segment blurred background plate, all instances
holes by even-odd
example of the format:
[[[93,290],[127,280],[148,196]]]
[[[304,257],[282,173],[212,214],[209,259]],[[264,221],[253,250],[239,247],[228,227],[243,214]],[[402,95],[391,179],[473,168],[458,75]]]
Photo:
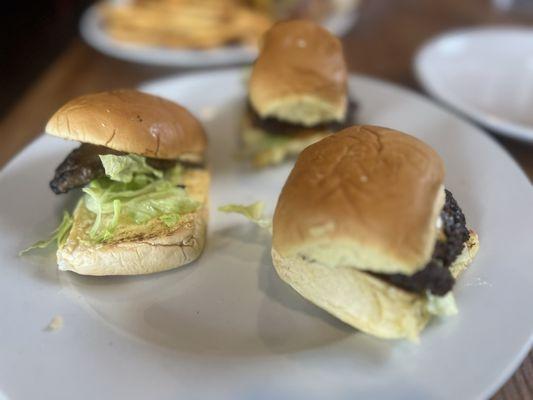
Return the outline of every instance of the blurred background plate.
[[[210,198],[211,207],[207,245],[200,260],[177,270],[141,277],[85,277],[58,271],[52,250],[17,258],[17,251],[54,229],[63,210],[73,208],[76,195],[55,196],[47,186],[54,169],[77,143],[46,136],[37,139],[0,171],[0,258],[2,269],[0,284],[0,344],[0,393],[14,399],[90,399],[111,398],[144,399],[392,399],[480,399],[489,397],[512,372],[529,349],[533,327],[531,296],[533,248],[527,238],[533,237],[533,189],[524,174],[502,148],[480,130],[420,96],[382,81],[352,75],[349,81],[349,93],[358,103],[358,121],[398,128],[423,139],[440,153],[447,166],[446,183],[465,212],[469,225],[479,233],[482,246],[478,257],[457,283],[455,292],[460,312],[456,317],[433,321],[423,333],[419,344],[380,340],[354,331],[304,299],[277,277],[270,258],[270,234],[237,216],[217,212],[219,204],[264,200],[270,214],[291,167],[290,163],[256,172],[238,160],[240,119],[246,106],[246,91],[242,72],[234,69],[155,81],[142,86],[143,90],[180,102],[202,119],[210,138],[209,162],[213,175]],[[64,328],[56,332],[43,332],[43,328],[57,315],[63,316]]]
[[[497,133],[523,140],[533,141],[533,29],[517,27],[496,27],[492,28],[476,28],[456,31],[439,36],[431,40],[422,47],[415,60],[415,68],[419,81],[428,93],[456,110]]]
[[[130,43],[118,40],[110,36],[104,25],[104,18],[100,9],[100,2],[86,9],[80,21],[80,34],[88,44],[106,55],[132,62],[163,66],[190,67],[208,67],[251,63],[257,55],[257,51],[254,45],[228,45],[206,49],[192,49],[173,47],[167,47]],[[329,12],[322,20],[322,25],[336,35],[341,36],[347,33],[355,23],[357,19],[358,0],[329,0],[333,11]],[[118,0],[106,0],[110,4],[123,4],[128,2]]]

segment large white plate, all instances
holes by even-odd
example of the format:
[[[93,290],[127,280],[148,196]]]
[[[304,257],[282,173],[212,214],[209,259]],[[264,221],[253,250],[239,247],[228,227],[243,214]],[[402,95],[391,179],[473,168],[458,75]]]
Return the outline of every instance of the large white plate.
[[[245,89],[240,71],[232,70],[158,81],[144,86],[145,90],[181,102],[202,118],[209,132],[213,182],[211,190],[211,216],[207,249],[199,261],[175,271],[142,277],[90,278],[56,271],[52,252],[17,259],[17,251],[50,231],[58,221],[62,210],[73,206],[76,195],[55,196],[46,185],[55,167],[75,144],[49,137],[38,138],[0,173],[0,255],[2,274],[0,281],[0,391],[13,398],[91,399],[110,398],[146,399],[207,398],[236,399],[348,399],[361,398],[384,399],[475,399],[489,396],[512,373],[530,346],[533,325],[531,289],[533,285],[533,245],[533,190],[525,176],[507,154],[482,132],[419,96],[389,84],[362,77],[350,77],[350,92],[359,102],[359,121],[395,127],[410,132],[437,148],[447,164],[447,184],[463,207],[470,225],[478,231],[482,242],[479,256],[457,285],[456,294],[461,314],[446,321],[434,321],[422,335],[420,344],[384,341],[358,333],[304,300],[278,278],[269,259],[269,235],[236,216],[217,213],[216,206],[230,202],[248,202],[262,198],[271,212],[290,165],[255,173],[236,160],[239,119],[244,106]],[[55,314],[64,317],[64,328],[56,333],[42,331]]]
[[[498,28],[476,28],[451,32],[433,39],[423,46],[415,59],[415,67],[419,80],[428,93],[479,123],[501,134],[524,140],[533,141],[533,29],[516,27],[500,27]]]
[[[98,3],[87,9],[80,20],[80,32],[85,41],[94,48],[109,56],[133,62],[165,66],[192,67],[207,67],[245,63],[251,63],[255,58],[258,52],[253,47],[238,45],[227,46],[206,50],[194,50],[178,49],[125,43],[111,38],[104,29],[102,17],[98,10]],[[336,35],[341,36],[348,32],[355,22],[357,17],[356,4],[353,0],[343,0],[339,3],[353,3],[347,11],[343,10],[333,14],[325,20],[323,25]]]

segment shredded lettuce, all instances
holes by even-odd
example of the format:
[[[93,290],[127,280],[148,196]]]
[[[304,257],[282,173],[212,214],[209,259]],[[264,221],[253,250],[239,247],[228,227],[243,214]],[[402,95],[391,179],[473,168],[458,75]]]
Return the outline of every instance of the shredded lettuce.
[[[60,247],[64,244],[72,226],[73,219],[68,212],[64,211],[62,220],[60,224],[50,235],[47,239],[39,241],[33,244],[27,248],[18,253],[22,255],[32,250],[46,248],[54,242],[56,242],[58,247]]]
[[[122,206],[121,200],[115,199],[113,201],[113,217],[109,223],[102,232],[95,231],[96,224],[94,224],[90,232],[90,236],[96,240],[102,242],[107,240],[111,238],[118,224]],[[97,219],[100,218],[97,224],[101,224],[101,213],[97,215]]]
[[[427,297],[427,311],[431,314],[439,316],[451,316],[457,314],[458,312],[457,306],[452,292],[448,292],[445,296],[436,296],[427,291],[426,295]]]
[[[169,227],[177,224],[183,214],[195,211],[201,204],[189,197],[183,187],[178,186],[182,183],[182,167],[178,165],[165,173],[149,167],[143,157],[131,155],[125,156],[109,156],[101,156],[106,173],[106,177],[93,180],[84,190],[84,203],[87,209],[96,215],[94,223],[88,235],[95,241],[103,242],[111,239],[119,223],[122,219],[127,223],[143,224],[153,219],[157,218]]]
[[[223,205],[217,209],[222,212],[229,213],[235,213],[240,214],[261,227],[267,229],[271,231],[272,227],[272,220],[268,218],[263,217],[264,203],[260,201],[248,205],[232,204]]]
[[[83,201],[86,208],[95,215],[94,223],[89,231],[89,237],[96,242],[104,242],[112,238],[119,224],[124,223],[144,224],[156,218],[170,228],[180,221],[182,215],[195,211],[201,204],[190,198],[182,185],[183,181],[182,175],[183,169],[181,165],[177,165],[173,168],[164,172],[151,167],[146,162],[144,157],[130,154],[125,156],[105,155],[99,155],[107,176],[91,181],[83,190],[84,194]],[[56,241],[59,248],[63,245],[72,225],[72,217],[65,211],[61,223],[48,239],[37,242],[19,253],[23,254],[37,248],[44,248]]]
[[[145,158],[141,156],[133,154],[123,156],[119,156],[110,154],[108,155],[101,155],[99,156],[105,170],[105,174],[113,181],[128,183],[132,181],[134,174],[152,174],[156,177],[161,178],[163,177],[163,172],[148,165]]]
[[[175,167],[170,169],[165,172],[164,177],[167,181],[168,181],[173,185],[177,186],[182,184],[183,183],[183,179],[182,175],[183,173],[183,169],[182,165],[178,164]]]
[[[178,214],[167,214],[159,217],[159,221],[160,220],[168,227],[174,226],[174,225],[178,223],[181,218],[182,217]]]

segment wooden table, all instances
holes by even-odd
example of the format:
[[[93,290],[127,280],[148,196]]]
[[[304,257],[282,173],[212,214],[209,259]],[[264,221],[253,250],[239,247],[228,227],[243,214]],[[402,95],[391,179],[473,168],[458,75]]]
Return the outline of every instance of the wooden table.
[[[365,0],[362,6],[359,22],[344,40],[346,54],[350,69],[355,72],[372,75],[420,90],[412,73],[411,62],[416,49],[423,41],[440,32],[458,27],[498,23],[509,23],[532,24],[533,15],[522,14],[512,15],[496,11],[488,0]],[[89,92],[120,87],[134,87],[144,80],[187,71],[166,68],[136,65],[108,58],[91,49],[79,40],[75,40],[65,52],[43,75],[0,123],[0,167],[41,132],[46,120],[59,106],[72,97]],[[530,353],[520,368],[493,398],[495,399],[533,399],[533,353]],[[533,181],[533,145],[495,137],[515,158]]]

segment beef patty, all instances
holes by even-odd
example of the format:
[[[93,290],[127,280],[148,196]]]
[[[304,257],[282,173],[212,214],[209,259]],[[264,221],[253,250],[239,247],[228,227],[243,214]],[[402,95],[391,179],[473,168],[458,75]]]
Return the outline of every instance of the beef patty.
[[[445,204],[440,214],[443,231],[445,238],[437,240],[431,259],[427,265],[421,270],[412,275],[398,274],[383,274],[371,273],[375,276],[393,285],[410,292],[423,293],[429,290],[434,295],[442,296],[452,290],[455,280],[451,274],[449,268],[460,254],[463,250],[465,242],[469,239],[469,232],[466,226],[465,217],[453,196],[448,190],[445,190],[446,196]]]
[[[81,146],[72,151],[66,158],[57,168],[55,172],[54,177],[50,182],[50,187],[54,193],[59,194],[65,193],[72,189],[82,187],[97,178],[105,176],[105,171],[98,155],[114,154],[112,155],[125,155],[126,153],[114,150],[104,146],[100,146],[87,143],[83,143]],[[147,164],[154,168],[162,170],[170,169],[176,165],[177,160],[167,160],[151,158],[146,158]]]
[[[313,133],[319,130],[328,130],[334,132],[338,131],[344,128],[355,124],[355,117],[357,106],[356,102],[350,99],[349,98],[345,120],[341,122],[335,121],[319,124],[309,127],[280,120],[273,117],[261,118],[250,104],[247,105],[247,111],[251,119],[251,122],[253,126],[267,132],[283,135],[291,135],[297,133],[305,133],[307,130]]]

